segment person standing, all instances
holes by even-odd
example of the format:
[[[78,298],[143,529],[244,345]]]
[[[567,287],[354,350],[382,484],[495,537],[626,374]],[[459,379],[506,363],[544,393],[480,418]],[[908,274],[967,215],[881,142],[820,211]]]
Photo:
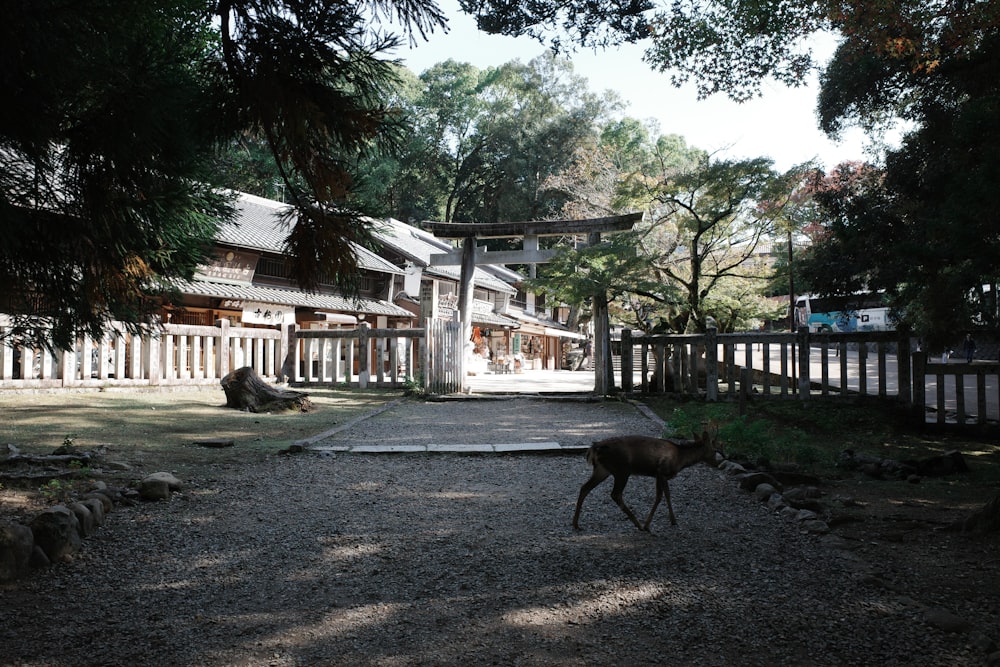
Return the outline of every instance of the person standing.
[[[583,354],[583,358],[581,362],[580,369],[583,370],[588,370],[590,366],[590,363],[593,351],[593,347],[592,340],[588,338],[585,344]]]
[[[971,363],[974,357],[976,349],[976,343],[970,332],[966,336],[964,343],[964,349],[967,362]]]

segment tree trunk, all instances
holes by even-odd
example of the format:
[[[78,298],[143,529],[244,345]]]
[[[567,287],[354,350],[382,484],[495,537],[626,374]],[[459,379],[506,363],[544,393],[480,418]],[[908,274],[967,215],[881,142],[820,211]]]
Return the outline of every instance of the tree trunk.
[[[280,412],[292,410],[307,412],[314,408],[306,393],[292,390],[285,390],[266,383],[252,367],[243,367],[226,375],[221,381],[227,400],[227,407],[256,413],[271,412]]]

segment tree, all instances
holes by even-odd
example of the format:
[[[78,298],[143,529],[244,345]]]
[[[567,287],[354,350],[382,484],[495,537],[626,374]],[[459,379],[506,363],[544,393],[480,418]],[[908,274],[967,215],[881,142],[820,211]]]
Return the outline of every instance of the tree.
[[[399,116],[383,104],[384,92],[393,80],[391,63],[377,57],[400,42],[400,38],[371,28],[378,16],[396,20],[411,37],[442,26],[444,19],[431,0],[377,0],[354,3],[177,0],[136,3],[87,0],[72,3],[10,0],[4,7],[9,18],[0,29],[0,83],[12,96],[0,113],[0,297],[14,321],[4,334],[45,343],[50,332],[56,345],[65,349],[80,332],[99,337],[112,319],[138,326],[152,318],[174,278],[187,278],[207,256],[214,233],[229,212],[227,197],[218,191],[210,168],[217,148],[245,137],[258,138],[272,155],[286,195],[297,211],[287,241],[301,285],[312,288],[323,273],[349,280],[357,271],[350,241],[363,240],[368,232],[360,217],[348,209],[356,156],[393,146]]]
[[[739,101],[758,96],[761,84],[770,79],[789,85],[801,85],[818,65],[813,49],[817,33],[831,33],[841,38],[843,51],[857,58],[892,58],[901,68],[915,72],[929,72],[947,57],[962,56],[1000,25],[1000,6],[990,1],[916,3],[908,0],[688,0],[656,6],[648,0],[620,0],[610,4],[591,1],[536,0],[530,3],[511,3],[504,0],[460,0],[463,10],[476,18],[479,29],[495,34],[528,35],[550,43],[555,50],[602,47],[650,40],[644,59],[655,69],[669,73],[675,86],[692,80],[702,96],[720,93]]]
[[[760,242],[774,231],[775,221],[781,210],[778,206],[760,207],[761,202],[780,202],[789,181],[773,171],[771,161],[763,158],[748,160],[715,160],[706,156],[695,168],[680,173],[661,183],[655,197],[660,207],[643,243],[652,255],[652,264],[657,273],[680,285],[685,295],[685,308],[677,313],[671,325],[677,331],[704,330],[708,314],[705,308],[706,298],[725,280],[731,278],[763,278],[763,270],[754,261]]]

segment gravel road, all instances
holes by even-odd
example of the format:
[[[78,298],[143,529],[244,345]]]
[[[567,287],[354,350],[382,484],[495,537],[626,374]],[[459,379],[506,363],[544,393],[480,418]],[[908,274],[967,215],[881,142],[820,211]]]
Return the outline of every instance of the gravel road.
[[[192,480],[171,501],[118,509],[73,561],[0,589],[0,664],[60,667],[132,665],[397,665],[904,665],[908,667],[981,664],[984,653],[968,634],[949,634],[922,623],[916,602],[871,582],[869,567],[832,538],[802,534],[716,470],[701,466],[683,471],[671,485],[679,526],[670,526],[663,507],[648,534],[637,531],[608,497],[610,481],[588,496],[578,532],[569,526],[579,486],[590,474],[582,455],[306,454],[272,457],[262,465],[222,466]],[[627,404],[514,400],[441,403],[405,402],[318,442],[499,443],[550,440],[571,444],[628,432],[659,433],[660,427]],[[653,481],[636,477],[624,497],[642,515],[652,502]]]

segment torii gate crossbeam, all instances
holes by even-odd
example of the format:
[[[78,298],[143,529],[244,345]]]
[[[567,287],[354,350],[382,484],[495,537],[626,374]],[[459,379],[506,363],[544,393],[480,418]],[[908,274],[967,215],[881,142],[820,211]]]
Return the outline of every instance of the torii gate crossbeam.
[[[487,264],[529,264],[546,263],[554,256],[555,251],[538,249],[538,238],[543,236],[586,235],[592,244],[602,234],[628,231],[642,219],[641,213],[591,219],[488,223],[466,223],[424,222],[425,229],[440,238],[463,239],[463,247],[450,253],[432,254],[430,266],[461,265],[459,311],[462,324],[463,346],[471,335],[471,317],[474,270],[477,262]],[[609,390],[610,342],[607,308],[602,308],[600,313],[595,312],[596,330],[603,334],[595,350],[595,391],[605,395]],[[489,252],[476,246],[476,240],[482,238],[523,237],[523,250]],[[461,383],[464,392],[466,379],[463,375]]]

